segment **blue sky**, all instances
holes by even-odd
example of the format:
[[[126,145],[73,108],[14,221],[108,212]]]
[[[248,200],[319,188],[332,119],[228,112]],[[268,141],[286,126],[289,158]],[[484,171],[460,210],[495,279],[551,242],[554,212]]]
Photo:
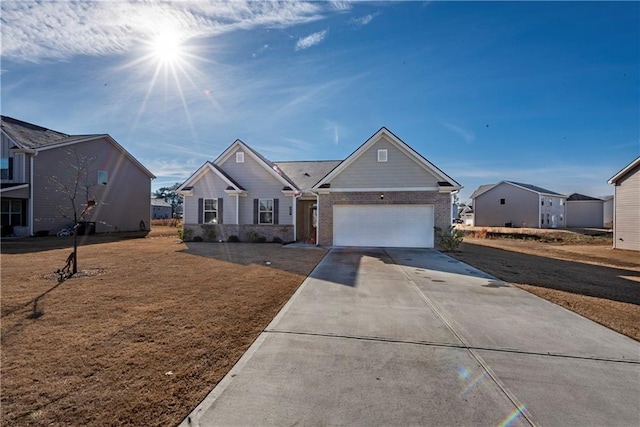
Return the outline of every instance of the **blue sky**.
[[[238,137],[274,161],[343,159],[383,125],[464,186],[460,196],[464,202],[478,185],[508,180],[530,183],[562,193],[580,192],[594,197],[613,193],[606,181],[640,154],[640,3],[636,2],[309,2],[179,2],[170,3],[2,1],[1,114],[71,134],[109,133],[157,176],[152,189],[182,181],[206,160],[213,160]],[[168,60],[154,48],[157,38],[165,41],[158,51],[174,53]]]

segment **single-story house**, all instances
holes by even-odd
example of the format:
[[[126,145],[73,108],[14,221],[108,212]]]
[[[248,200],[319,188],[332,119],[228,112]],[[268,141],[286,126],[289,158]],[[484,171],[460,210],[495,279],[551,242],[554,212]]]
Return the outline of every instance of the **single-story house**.
[[[613,247],[619,249],[640,250],[640,156],[613,176],[607,183],[614,185],[614,207],[613,230]]]
[[[577,193],[573,193],[567,198],[566,209],[566,218],[565,216],[566,227],[571,228],[591,227],[596,228],[602,228],[604,225],[604,200]]]
[[[565,228],[565,213],[566,196],[534,185],[510,181],[502,181],[496,184],[480,186],[472,195],[472,204],[474,215],[474,226],[552,228]]]
[[[59,230],[73,225],[74,215],[85,214],[83,219],[89,223],[86,229],[97,232],[147,230],[150,223],[150,203],[151,181],[155,176],[108,134],[70,135],[1,115],[0,175],[1,219],[3,235],[29,236],[39,234],[54,234]]]
[[[151,219],[171,219],[173,214],[173,209],[171,205],[163,199],[157,198],[151,198]]]
[[[452,214],[452,194],[463,187],[406,144],[384,126],[344,160],[271,162],[244,142],[236,140],[214,162],[207,162],[182,184],[178,191],[184,198],[184,230],[186,235],[202,237],[206,240],[227,240],[231,235],[246,241],[261,235],[268,240],[279,239],[285,242],[298,241],[330,246],[434,247],[434,227],[445,229],[450,226]]]

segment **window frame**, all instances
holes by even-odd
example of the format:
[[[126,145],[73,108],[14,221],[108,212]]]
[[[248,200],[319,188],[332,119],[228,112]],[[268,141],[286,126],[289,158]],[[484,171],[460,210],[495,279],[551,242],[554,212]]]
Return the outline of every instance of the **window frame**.
[[[506,203],[506,198],[500,198],[499,202],[501,206],[502,205],[505,205]]]
[[[108,185],[109,178],[108,177],[108,172],[103,170],[98,170],[97,175],[97,181],[98,185],[102,185],[104,186]]]
[[[379,163],[383,163],[388,162],[388,149],[378,149],[377,152],[377,162]]]
[[[203,210],[202,214],[202,218],[203,224],[219,224],[218,211],[218,198],[203,198],[202,208]],[[207,201],[213,201],[214,207],[207,209]],[[207,222],[207,214],[214,214],[214,217]]]
[[[8,221],[1,221],[2,225],[21,226],[25,226],[24,220],[23,209],[23,201],[19,199],[5,199],[0,206],[0,218],[7,216]],[[3,206],[6,202],[9,210],[4,211]],[[17,215],[17,223],[13,221],[13,217]],[[14,210],[14,206],[16,206],[17,204],[18,210]]]
[[[274,198],[259,198],[258,201],[258,225],[274,225],[274,216],[275,212],[274,205]],[[263,214],[271,214],[270,218],[270,222],[263,221],[262,218]],[[269,202],[271,208],[263,210],[263,201]]]
[[[244,163],[245,161],[244,151],[237,151],[235,154],[236,163]]]

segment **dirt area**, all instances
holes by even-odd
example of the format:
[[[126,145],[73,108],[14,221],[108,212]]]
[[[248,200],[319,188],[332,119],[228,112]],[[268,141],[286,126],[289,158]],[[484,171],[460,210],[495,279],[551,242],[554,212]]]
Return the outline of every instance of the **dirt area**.
[[[449,253],[454,257],[504,280],[515,284],[525,290],[555,303],[628,336],[640,341],[640,253],[632,251],[612,250],[610,237],[570,233],[557,239],[548,231],[546,238],[517,239],[510,235],[499,238],[484,238],[466,237],[459,252]]]
[[[54,271],[62,266],[70,251],[72,238],[30,238],[13,242],[3,241],[1,261],[2,364],[1,425],[175,425],[187,415],[226,373],[271,320],[325,253],[323,249],[285,248],[275,244],[249,244],[181,243],[176,236],[176,228],[166,228],[154,229],[145,239],[130,235],[80,237],[79,264],[80,274],[57,285]]]

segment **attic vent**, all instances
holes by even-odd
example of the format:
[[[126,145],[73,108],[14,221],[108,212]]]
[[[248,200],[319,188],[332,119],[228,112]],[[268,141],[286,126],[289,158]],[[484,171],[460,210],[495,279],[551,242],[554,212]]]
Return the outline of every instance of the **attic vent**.
[[[387,162],[388,158],[388,150],[386,149],[379,149],[377,152],[377,161],[380,162]]]
[[[309,177],[311,176],[309,174],[305,172],[304,175],[304,176]]]
[[[236,152],[236,163],[244,163],[244,152]]]

